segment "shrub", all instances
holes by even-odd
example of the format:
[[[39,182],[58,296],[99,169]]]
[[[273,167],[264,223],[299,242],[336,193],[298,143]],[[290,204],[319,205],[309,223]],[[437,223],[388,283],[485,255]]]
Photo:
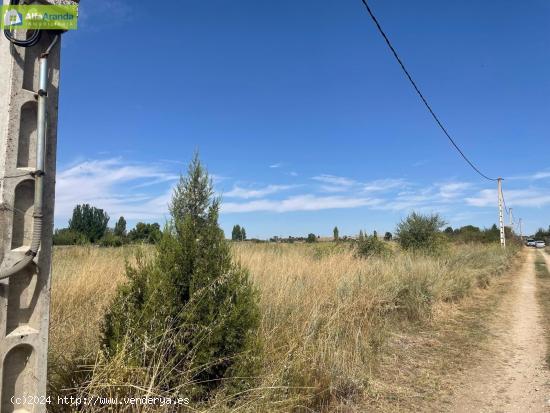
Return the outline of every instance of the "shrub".
[[[381,241],[377,236],[373,235],[364,237],[357,242],[357,255],[363,257],[377,256],[391,253],[390,250],[383,241]]]
[[[255,340],[259,317],[256,291],[249,281],[248,272],[232,261],[230,249],[218,224],[219,200],[213,197],[212,183],[196,156],[188,169],[188,177],[182,177],[174,193],[170,207],[173,220],[167,225],[157,246],[154,258],[148,261],[141,255],[137,255],[137,265],[126,268],[129,282],[121,288],[106,317],[103,332],[106,354],[114,358],[121,355],[130,366],[148,367],[160,365],[171,374],[158,378],[157,386],[166,389],[180,388],[185,385],[189,395],[200,397],[205,396],[225,379],[240,377],[236,380],[227,382],[240,388],[248,386],[248,377],[254,376],[256,344]]]
[[[123,238],[119,236],[113,231],[109,229],[105,232],[105,233],[101,240],[99,242],[100,245],[104,247],[121,247],[123,244]]]
[[[406,250],[430,252],[436,252],[441,250],[444,240],[441,234],[440,228],[446,224],[444,220],[438,214],[424,215],[413,212],[406,218],[397,225],[396,232],[400,246]]]
[[[56,229],[53,235],[53,244],[61,246],[72,245],[82,245],[87,244],[88,240],[86,236],[76,231],[72,230],[68,228],[64,228],[62,229]]]
[[[137,242],[153,244],[158,242],[162,235],[159,224],[157,223],[150,224],[148,223],[138,222],[134,228],[128,234],[128,240],[131,242]]]
[[[306,242],[309,243],[313,243],[317,241],[317,236],[315,234],[311,233],[307,235]]]

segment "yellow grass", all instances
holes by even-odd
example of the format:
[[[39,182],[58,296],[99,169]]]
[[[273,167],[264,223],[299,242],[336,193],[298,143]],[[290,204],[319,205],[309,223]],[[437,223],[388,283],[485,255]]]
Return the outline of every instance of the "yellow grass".
[[[497,246],[468,246],[452,247],[441,257],[413,256],[396,251],[391,257],[360,259],[349,247],[329,245],[285,245],[240,243],[233,246],[235,258],[250,271],[251,278],[260,291],[260,304],[262,319],[259,335],[263,344],[260,376],[255,389],[242,395],[235,404],[228,404],[222,392],[204,408],[212,410],[228,410],[237,406],[242,411],[333,410],[364,403],[372,380],[377,377],[377,360],[384,350],[388,335],[400,325],[420,323],[430,319],[438,303],[457,301],[479,286],[486,286],[492,277],[500,274],[509,266],[513,252],[504,252]],[[52,295],[50,370],[51,392],[62,393],[61,387],[73,387],[77,393],[84,384],[81,375],[60,372],[82,370],[79,364],[93,363],[100,348],[100,327],[103,316],[118,284],[124,281],[124,260],[132,256],[131,248],[111,249],[74,247],[55,250]]]

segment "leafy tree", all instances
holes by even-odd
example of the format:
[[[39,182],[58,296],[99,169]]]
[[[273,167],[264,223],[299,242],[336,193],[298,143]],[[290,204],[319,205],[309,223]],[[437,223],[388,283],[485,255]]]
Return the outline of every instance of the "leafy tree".
[[[493,224],[491,228],[489,229],[485,229],[484,232],[483,237],[485,242],[500,242],[500,231],[496,224]]]
[[[142,242],[151,244],[156,243],[161,239],[162,233],[160,229],[160,225],[157,223],[150,224],[148,223],[138,222],[134,228],[128,234],[128,239],[132,242]]]
[[[313,243],[317,241],[317,236],[315,234],[311,233],[307,235],[306,242],[309,243]]]
[[[339,230],[337,226],[335,226],[333,230],[333,237],[334,241],[339,241]]]
[[[241,229],[240,225],[234,225],[233,229],[232,230],[232,240],[235,241],[240,241],[242,236]]]
[[[479,242],[483,241],[483,235],[480,228],[472,225],[467,225],[460,228],[458,234],[458,240],[465,242]]]
[[[550,237],[550,226],[547,231],[542,228],[539,228],[533,237],[537,240],[543,240],[548,241],[548,240]]]
[[[450,226],[444,230],[444,234],[447,235],[447,238],[457,242],[469,243],[474,242],[488,243],[489,242],[498,242],[500,239],[500,231],[496,225],[494,225],[490,228],[481,229],[478,227],[471,225],[467,225],[453,230]]]
[[[212,183],[196,155],[185,177],[181,177],[173,196],[171,206],[172,219],[165,228],[153,259],[149,261],[139,256],[135,266],[129,266],[127,270],[129,281],[121,287],[106,317],[103,331],[105,348],[108,355],[125,356],[125,363],[144,368],[150,367],[160,357],[163,368],[171,373],[164,378],[164,388],[171,389],[186,385],[192,396],[203,397],[222,382],[232,383],[243,390],[255,374],[256,330],[259,324],[259,313],[256,291],[249,280],[248,272],[232,259],[230,248],[218,223],[220,200],[213,197]]]
[[[396,232],[399,238],[399,244],[403,249],[408,250],[431,252],[435,252],[439,250],[441,246],[442,240],[440,228],[444,226],[445,222],[438,214],[424,215],[413,212],[397,225]]]
[[[384,240],[387,241],[391,241],[393,237],[392,233],[390,232],[386,232],[384,236]]]
[[[117,222],[114,229],[114,235],[119,236],[117,237],[123,238],[127,236],[126,228],[127,224],[125,219],[122,215]]]
[[[232,240],[235,241],[245,241],[246,239],[246,232],[245,228],[240,226],[241,225],[235,225],[232,230]]]
[[[88,240],[88,241],[93,243],[102,238],[106,231],[109,220],[109,216],[104,210],[91,206],[87,203],[82,205],[77,205],[73,211],[72,217],[69,221],[69,228],[73,231],[83,234]]]

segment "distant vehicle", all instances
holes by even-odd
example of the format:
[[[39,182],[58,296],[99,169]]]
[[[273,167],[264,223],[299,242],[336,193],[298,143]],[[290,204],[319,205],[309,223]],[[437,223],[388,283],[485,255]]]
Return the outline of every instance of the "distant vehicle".
[[[544,241],[540,241],[538,240],[536,241],[535,242],[535,247],[538,248],[545,248],[546,246],[546,245]]]
[[[527,239],[526,244],[526,246],[531,247],[535,247],[536,245],[536,241],[533,239]]]

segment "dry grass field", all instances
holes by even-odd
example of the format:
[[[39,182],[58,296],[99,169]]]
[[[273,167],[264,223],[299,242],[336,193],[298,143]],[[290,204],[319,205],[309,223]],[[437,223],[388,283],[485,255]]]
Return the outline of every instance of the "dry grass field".
[[[512,248],[503,251],[498,245],[453,245],[438,256],[409,255],[396,249],[389,257],[358,258],[351,247],[331,243],[305,244],[263,244],[238,243],[233,245],[234,256],[249,272],[260,293],[261,325],[258,338],[262,345],[258,386],[229,401],[223,391],[203,405],[192,406],[194,410],[225,411],[363,411],[370,406],[387,406],[400,375],[390,377],[379,370],[381,361],[396,356],[391,346],[397,332],[427,325],[435,318],[452,317],[455,313],[449,310],[506,271],[510,266],[517,251]],[[125,282],[125,260],[132,261],[135,247],[113,249],[92,247],[56,248],[54,253],[50,343],[50,394],[167,395],[176,394],[156,386],[157,372],[123,371],[126,367],[100,357],[100,328],[105,312],[119,284]],[[149,407],[140,411],[170,411],[169,407]],[[185,396],[185,388],[179,388],[177,393]]]

